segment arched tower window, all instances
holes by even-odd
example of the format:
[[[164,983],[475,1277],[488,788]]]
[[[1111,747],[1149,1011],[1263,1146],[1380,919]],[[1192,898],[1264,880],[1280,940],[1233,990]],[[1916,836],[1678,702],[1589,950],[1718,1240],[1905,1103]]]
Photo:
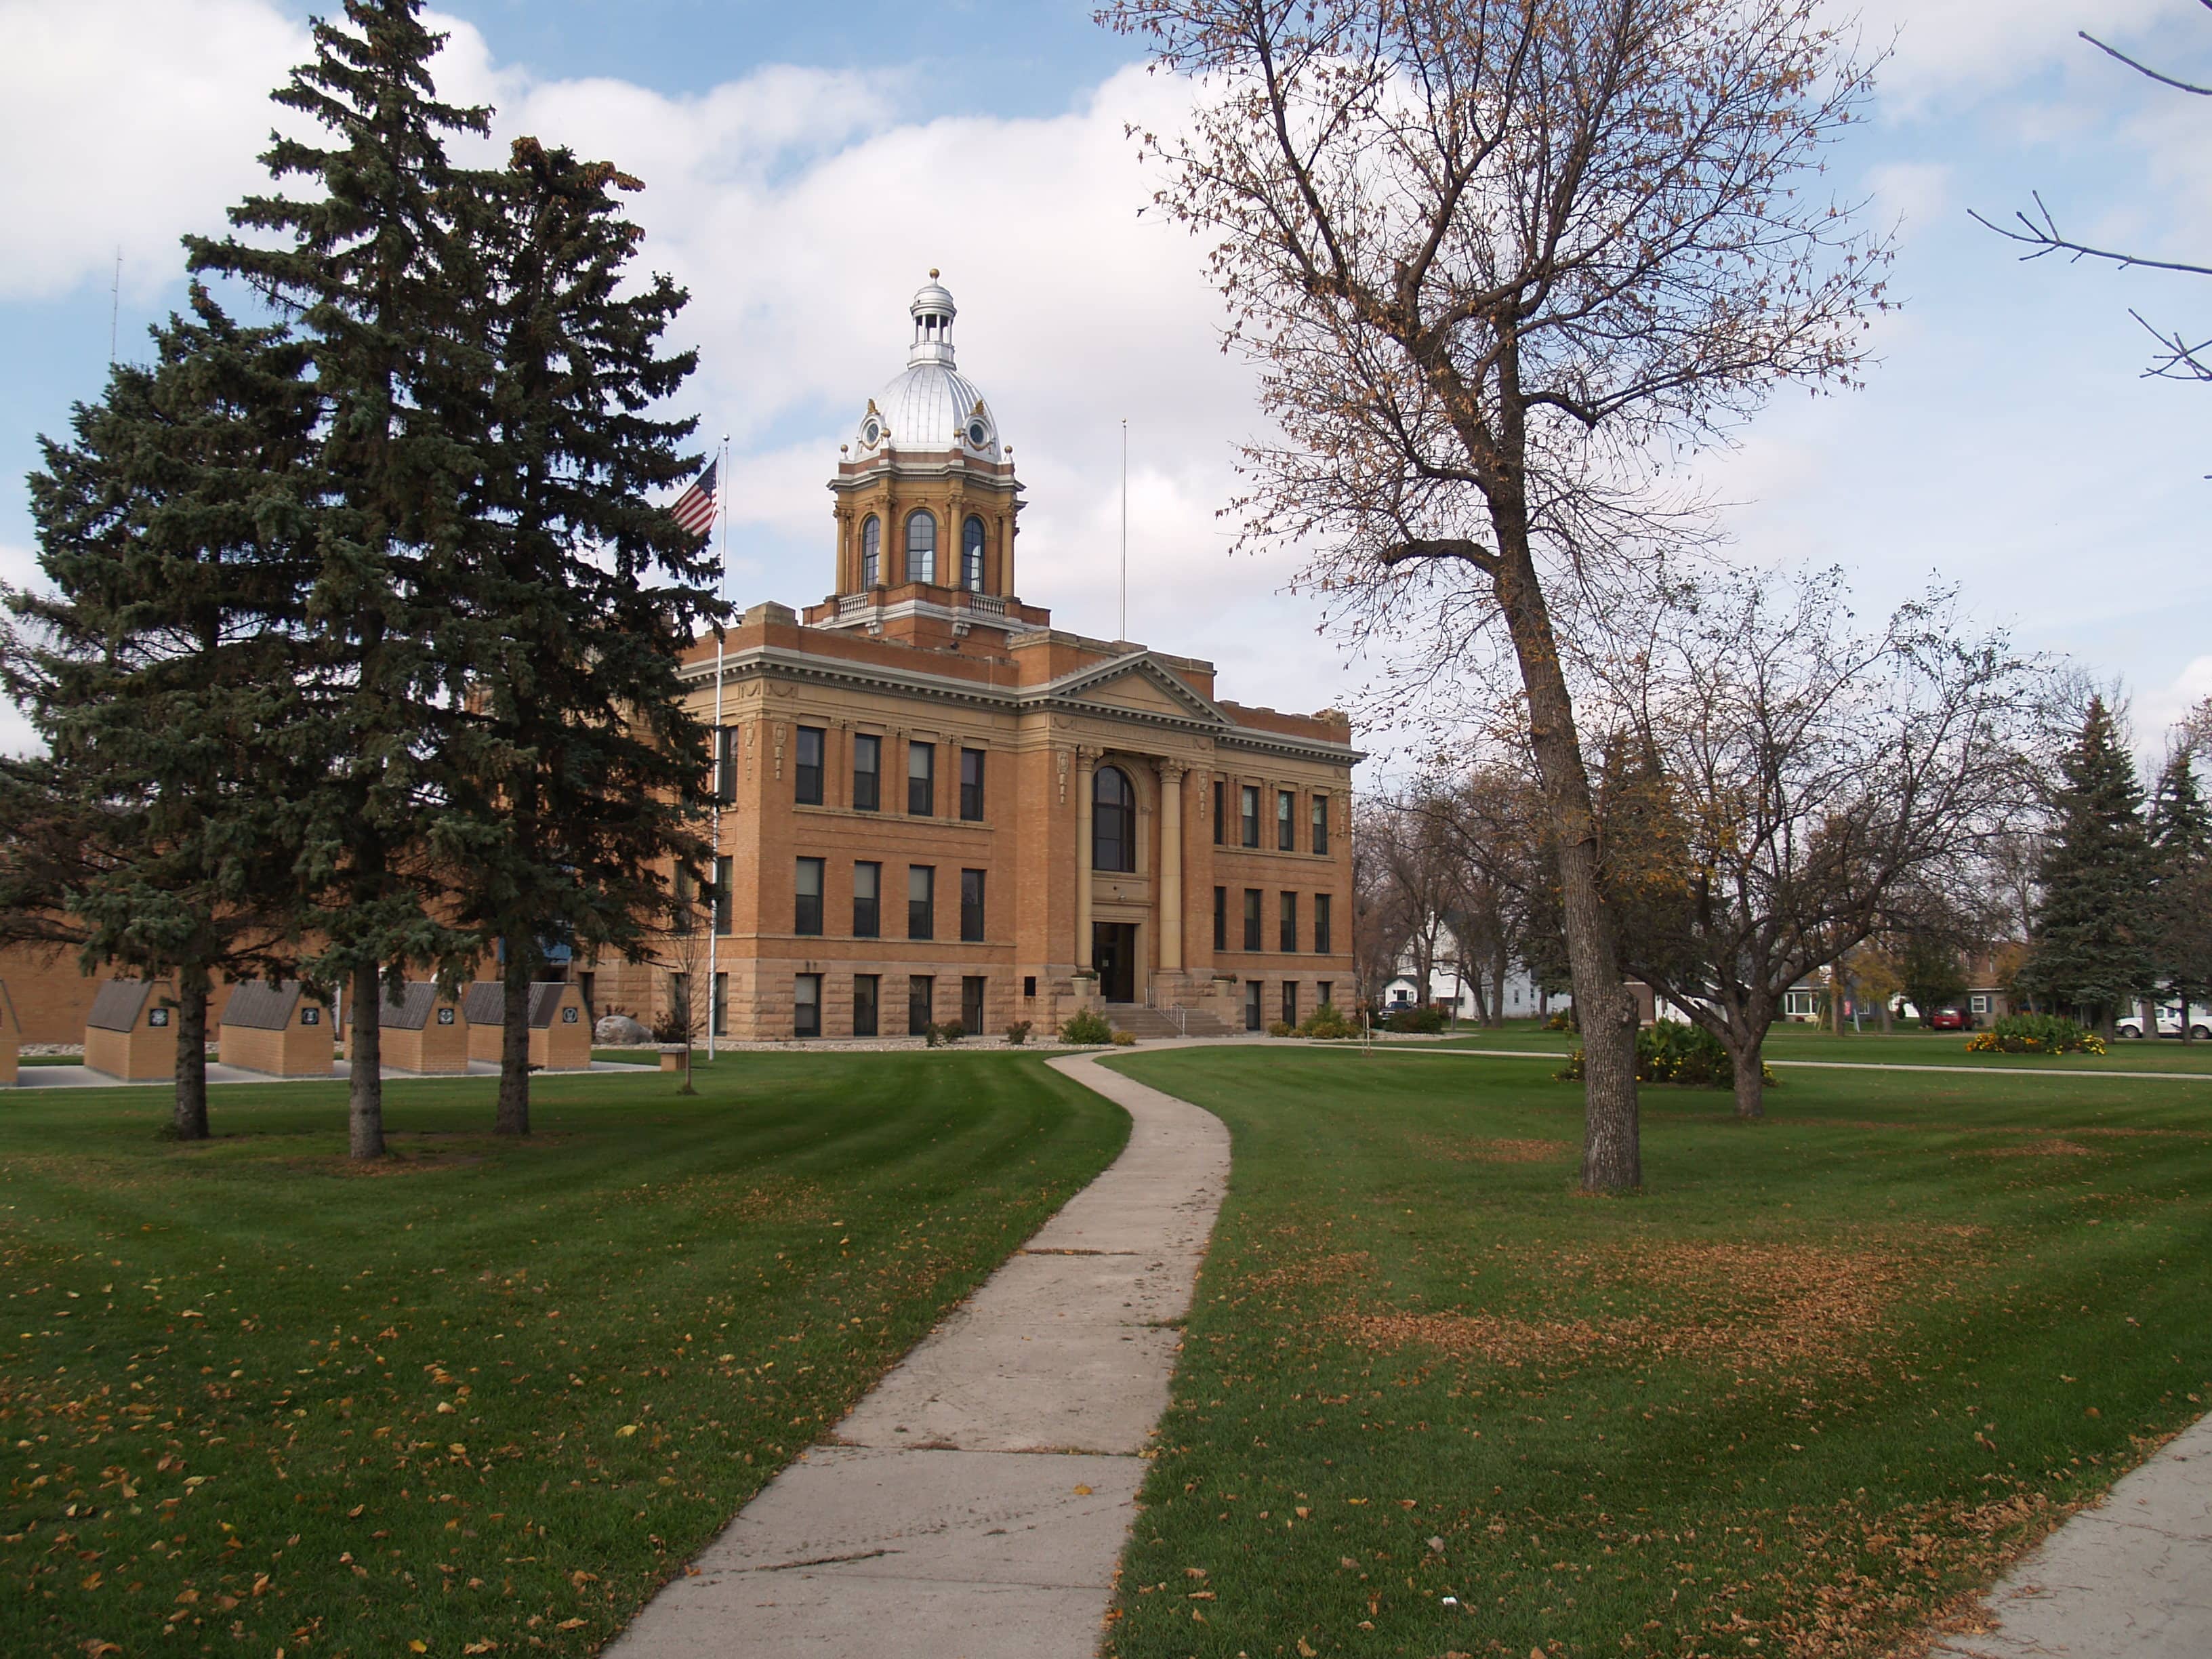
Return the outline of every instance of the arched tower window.
[[[860,587],[864,590],[879,586],[881,579],[881,526],[879,519],[875,514],[869,514],[861,526]]]
[[[937,526],[933,517],[927,510],[917,508],[907,517],[905,529],[905,580],[909,582],[934,583],[936,580],[935,554]]]
[[[1136,795],[1129,779],[1119,768],[1110,766],[1099,768],[1094,775],[1092,853],[1095,870],[1132,873],[1136,868]]]
[[[984,523],[979,516],[970,515],[963,525],[960,579],[961,588],[971,592],[981,592],[983,588],[983,573],[986,532]]]

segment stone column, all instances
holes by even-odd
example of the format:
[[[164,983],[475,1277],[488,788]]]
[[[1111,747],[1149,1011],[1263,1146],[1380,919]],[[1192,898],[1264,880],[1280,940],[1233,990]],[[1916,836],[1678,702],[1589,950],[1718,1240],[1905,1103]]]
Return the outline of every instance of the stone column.
[[[1162,762],[1158,769],[1161,781],[1161,852],[1159,874],[1160,963],[1164,972],[1180,972],[1183,966],[1183,892],[1182,793],[1186,769],[1177,763]]]
[[[1093,824],[1092,810],[1096,752],[1085,746],[1077,750],[1076,784],[1078,820],[1076,842],[1077,855],[1075,908],[1075,963],[1079,969],[1093,966],[1091,904],[1093,846]]]

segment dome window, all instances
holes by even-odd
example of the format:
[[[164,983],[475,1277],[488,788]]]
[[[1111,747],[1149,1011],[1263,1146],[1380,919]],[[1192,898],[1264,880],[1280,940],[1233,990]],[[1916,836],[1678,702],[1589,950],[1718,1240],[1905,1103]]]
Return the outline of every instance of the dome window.
[[[1096,870],[1114,872],[1133,872],[1136,868],[1136,796],[1127,775],[1115,766],[1099,767],[1094,776],[1092,866]]]
[[[927,510],[917,508],[908,516],[905,526],[906,580],[933,585],[936,580],[935,558],[937,528],[934,518]]]
[[[878,422],[872,418],[866,422],[862,429],[862,441],[864,445],[872,447],[878,442],[881,435],[881,428]]]
[[[970,515],[963,525],[960,576],[960,586],[969,592],[981,592],[983,588],[983,574],[986,528],[981,517]]]
[[[862,589],[874,588],[881,584],[881,524],[877,515],[870,514],[864,521],[861,530],[861,546],[860,586]]]
[[[970,421],[967,429],[969,441],[972,446],[979,449],[986,447],[988,439],[988,427],[979,419]]]

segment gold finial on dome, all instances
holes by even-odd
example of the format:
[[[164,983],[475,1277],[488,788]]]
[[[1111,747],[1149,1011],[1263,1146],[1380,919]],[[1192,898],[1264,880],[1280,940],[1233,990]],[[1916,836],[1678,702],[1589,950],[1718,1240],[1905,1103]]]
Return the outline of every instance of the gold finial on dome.
[[[940,276],[939,269],[933,267],[928,273],[931,279],[935,280]]]

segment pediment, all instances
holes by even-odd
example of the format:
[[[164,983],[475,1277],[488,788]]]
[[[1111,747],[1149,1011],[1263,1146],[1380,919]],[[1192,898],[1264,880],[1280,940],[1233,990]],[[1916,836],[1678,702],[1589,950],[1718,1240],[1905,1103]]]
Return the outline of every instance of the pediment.
[[[1231,723],[1212,702],[1148,656],[1139,654],[1069,675],[1042,690],[1049,701],[1096,709],[1117,709],[1146,717],[1226,726]]]

